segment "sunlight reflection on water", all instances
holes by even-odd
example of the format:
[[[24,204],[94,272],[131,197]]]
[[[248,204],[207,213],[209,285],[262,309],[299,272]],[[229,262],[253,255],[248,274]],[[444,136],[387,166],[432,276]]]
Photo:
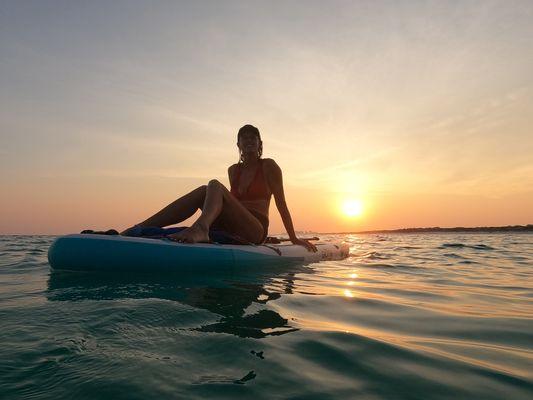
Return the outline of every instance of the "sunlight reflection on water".
[[[258,398],[286,397],[319,398],[445,398],[524,399],[532,397],[533,333],[533,285],[530,274],[533,263],[533,234],[491,235],[422,234],[418,235],[348,235],[329,239],[345,239],[351,246],[351,257],[342,261],[330,261],[273,272],[225,276],[97,276],[78,274],[50,274],[45,253],[53,238],[28,236],[0,237],[0,317],[2,321],[0,359],[4,360],[0,377],[0,392],[10,397],[63,397],[75,390],[78,398],[90,398],[96,393],[103,397],[124,398]]]

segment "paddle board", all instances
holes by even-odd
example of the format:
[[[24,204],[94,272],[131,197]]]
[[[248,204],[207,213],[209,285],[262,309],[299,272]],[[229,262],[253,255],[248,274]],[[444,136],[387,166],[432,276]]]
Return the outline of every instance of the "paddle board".
[[[190,272],[201,271],[210,272],[225,271],[236,272],[240,269],[260,268],[317,262],[325,260],[340,260],[348,257],[349,250],[348,245],[334,242],[315,243],[318,252],[310,252],[302,246],[287,244],[249,245],[234,245],[203,243],[188,244],[171,241],[167,239],[158,239],[92,234],[72,234],[57,238],[49,248],[48,259],[52,270],[125,272]]]

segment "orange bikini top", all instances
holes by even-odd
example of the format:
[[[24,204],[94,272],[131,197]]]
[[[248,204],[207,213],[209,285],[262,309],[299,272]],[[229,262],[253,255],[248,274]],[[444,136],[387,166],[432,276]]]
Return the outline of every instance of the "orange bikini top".
[[[237,199],[242,200],[255,200],[262,199],[269,200],[271,193],[269,192],[263,170],[262,159],[259,159],[259,163],[257,167],[255,175],[252,181],[245,192],[241,195],[238,190],[241,174],[241,164],[239,163],[237,167],[236,175],[231,184],[231,192]]]

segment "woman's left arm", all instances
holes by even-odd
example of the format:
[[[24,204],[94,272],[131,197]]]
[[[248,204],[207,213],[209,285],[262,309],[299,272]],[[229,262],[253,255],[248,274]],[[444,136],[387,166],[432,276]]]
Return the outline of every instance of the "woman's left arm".
[[[310,251],[317,251],[317,247],[308,241],[297,238],[295,233],[291,216],[287,206],[284,193],[282,173],[281,169],[274,160],[269,159],[267,166],[267,177],[270,188],[274,196],[275,202],[286,230],[292,243],[306,247]]]

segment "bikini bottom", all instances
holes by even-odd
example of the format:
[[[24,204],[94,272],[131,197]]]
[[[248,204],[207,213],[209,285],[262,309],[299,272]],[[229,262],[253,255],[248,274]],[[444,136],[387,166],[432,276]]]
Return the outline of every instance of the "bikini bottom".
[[[263,235],[261,241],[257,244],[261,244],[264,243],[267,237],[268,233],[269,222],[268,217],[267,217],[263,214],[257,211],[253,210],[249,209],[251,210],[248,210],[255,218],[259,220],[259,221],[263,227]]]

